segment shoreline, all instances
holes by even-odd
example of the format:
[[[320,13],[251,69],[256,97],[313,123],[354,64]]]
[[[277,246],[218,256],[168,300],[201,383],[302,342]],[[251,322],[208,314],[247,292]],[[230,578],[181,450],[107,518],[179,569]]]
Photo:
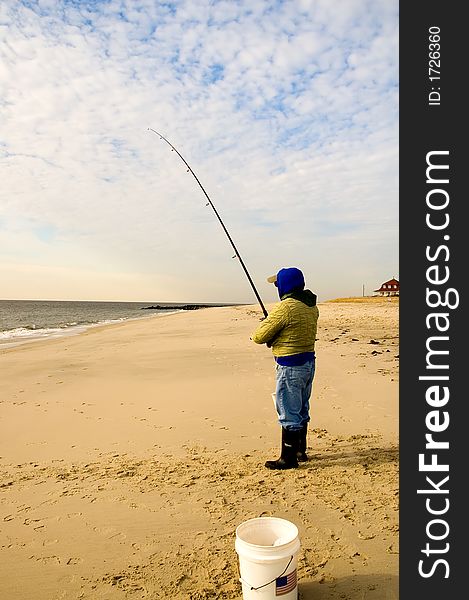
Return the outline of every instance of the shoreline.
[[[317,371],[313,387],[308,452],[311,460],[290,472],[269,472],[262,464],[279,453],[279,428],[270,398],[275,385],[272,352],[248,339],[263,315],[257,304],[178,313],[165,319],[142,319],[98,326],[80,335],[19,346],[2,352],[0,359],[9,377],[0,381],[0,413],[4,430],[0,442],[0,531],[0,594],[11,600],[73,598],[88,600],[113,600],[162,597],[183,600],[220,598],[241,600],[241,590],[234,543],[234,528],[246,519],[261,516],[280,516],[298,525],[301,543],[298,572],[301,600],[377,600],[398,598],[398,304],[391,302],[361,304],[321,302],[317,346]]]
[[[163,312],[156,314],[150,314],[133,317],[122,318],[113,320],[106,320],[88,324],[72,325],[66,327],[54,328],[49,328],[54,331],[42,334],[38,333],[45,330],[39,328],[37,337],[35,337],[35,329],[28,330],[28,333],[24,336],[19,336],[8,341],[0,340],[0,354],[3,349],[11,349],[31,343],[43,342],[47,342],[64,338],[83,334],[92,329],[122,324],[128,322],[137,321],[154,318],[161,316],[166,316],[180,312],[178,309],[173,311]]]
[[[192,303],[188,304],[181,303],[181,307],[164,307],[161,305],[143,307],[140,309],[150,311],[155,310],[159,310],[158,314],[145,314],[133,317],[124,317],[112,320],[99,321],[94,323],[71,325],[64,327],[50,328],[50,332],[44,333],[39,333],[45,329],[28,329],[26,335],[10,338],[0,338],[0,354],[5,350],[16,348],[30,343],[45,342],[60,339],[66,337],[80,335],[91,329],[116,325],[128,322],[136,321],[175,314],[187,310],[202,310],[210,308],[250,307],[256,309],[257,304],[212,304]],[[365,296],[367,297],[349,297],[330,299],[318,304],[318,305],[331,303],[374,303],[389,302],[398,304],[400,298],[394,297]],[[0,332],[0,336],[4,333],[14,330],[7,330],[4,332]],[[34,335],[37,330],[37,336]]]
[[[222,308],[226,305],[213,305],[213,306],[198,304],[181,304],[181,307],[160,307],[156,308],[152,306],[142,307],[141,310],[147,310],[149,314],[142,314],[138,316],[132,316],[113,319],[107,319],[100,321],[74,325],[69,325],[62,327],[57,327],[33,329],[25,329],[26,334],[8,338],[0,338],[0,354],[3,349],[9,349],[26,344],[41,341],[49,341],[82,334],[91,329],[116,325],[128,322],[137,321],[175,314],[188,310],[202,310],[208,308]],[[0,333],[0,335],[16,330],[7,330]],[[159,311],[152,314],[153,309]]]

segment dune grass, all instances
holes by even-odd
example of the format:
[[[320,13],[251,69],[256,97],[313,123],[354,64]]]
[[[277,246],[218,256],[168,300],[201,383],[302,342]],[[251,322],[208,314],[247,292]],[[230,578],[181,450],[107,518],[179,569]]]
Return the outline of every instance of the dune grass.
[[[355,303],[389,303],[389,302],[399,304],[399,296],[388,296],[390,297],[382,296],[366,296],[362,297],[347,297],[332,299],[325,302],[332,303],[344,302]]]

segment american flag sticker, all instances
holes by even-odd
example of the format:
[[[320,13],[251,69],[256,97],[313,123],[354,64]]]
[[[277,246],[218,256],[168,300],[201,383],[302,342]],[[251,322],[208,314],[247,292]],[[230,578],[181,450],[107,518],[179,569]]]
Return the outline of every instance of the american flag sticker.
[[[287,594],[295,589],[297,585],[297,571],[296,569],[289,574],[285,576],[280,577],[276,579],[276,596],[281,596]]]

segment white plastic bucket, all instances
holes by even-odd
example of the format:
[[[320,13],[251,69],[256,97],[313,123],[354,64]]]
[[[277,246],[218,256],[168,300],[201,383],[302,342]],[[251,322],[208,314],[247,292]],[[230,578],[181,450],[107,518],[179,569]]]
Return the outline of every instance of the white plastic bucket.
[[[297,569],[298,556],[300,545],[297,526],[287,520],[274,517],[259,517],[244,522],[237,527],[236,532],[235,548],[239,558],[240,580],[242,584],[243,600],[261,600],[274,599],[280,597],[284,600],[297,600],[298,596]]]
[[[276,411],[276,392],[273,392],[271,395],[273,403],[275,409]]]

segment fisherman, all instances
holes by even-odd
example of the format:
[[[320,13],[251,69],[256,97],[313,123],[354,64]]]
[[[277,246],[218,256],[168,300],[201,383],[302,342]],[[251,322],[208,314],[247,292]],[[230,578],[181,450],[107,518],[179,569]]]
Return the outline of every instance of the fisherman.
[[[306,453],[308,424],[310,420],[309,403],[315,371],[315,344],[319,311],[316,304],[317,296],[305,287],[304,275],[300,269],[292,267],[280,269],[277,274],[266,279],[270,283],[274,283],[278,290],[280,302],[262,322],[253,334],[251,339],[256,343],[271,346],[276,365],[276,408],[279,422],[282,428],[281,447],[281,455],[277,460],[267,461],[264,465],[270,469],[289,469],[298,467],[298,461],[303,462],[309,460]]]

